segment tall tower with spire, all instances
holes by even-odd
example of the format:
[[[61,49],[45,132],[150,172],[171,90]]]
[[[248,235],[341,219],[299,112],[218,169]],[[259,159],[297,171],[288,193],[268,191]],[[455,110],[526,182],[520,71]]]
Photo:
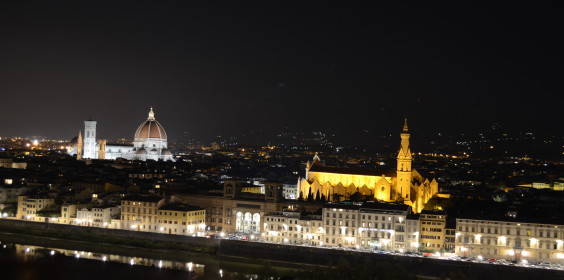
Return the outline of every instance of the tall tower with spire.
[[[410,136],[407,123],[407,119],[406,117],[404,124],[402,132],[400,135],[401,139],[400,147],[397,159],[397,177],[396,192],[399,199],[401,196],[401,200],[411,200],[410,193],[412,177],[412,157],[410,148],[410,144],[409,140]]]
[[[82,160],[83,150],[83,143],[82,132],[80,129],[79,131],[77,143],[77,150],[76,154],[77,156],[77,160]]]

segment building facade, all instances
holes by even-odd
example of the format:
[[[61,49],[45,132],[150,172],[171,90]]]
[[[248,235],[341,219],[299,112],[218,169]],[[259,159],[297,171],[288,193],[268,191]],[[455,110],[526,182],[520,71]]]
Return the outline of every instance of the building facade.
[[[99,227],[103,227],[105,228],[110,227],[112,219],[119,218],[120,214],[120,207],[116,206],[108,206],[106,207],[102,206],[99,206],[90,208],[84,208],[77,210],[76,219],[75,221],[77,225]]]
[[[435,211],[437,210],[429,211],[425,210],[420,213],[420,237],[421,249],[435,251],[444,250],[445,244],[445,239],[446,213],[443,211]]]
[[[512,220],[493,220],[471,219],[458,218],[456,223],[457,229],[456,236],[455,251],[458,256],[473,257],[481,256],[484,258],[491,258],[522,261],[564,263],[564,225],[536,223]]]
[[[157,232],[158,228],[158,208],[165,204],[165,198],[154,196],[132,196],[130,197],[126,197],[121,200],[121,229],[127,229],[141,231]]]
[[[268,242],[288,244],[310,245],[313,246],[323,245],[324,228],[322,223],[322,219],[320,215],[302,215],[298,212],[285,211],[281,212],[274,212],[267,214],[264,218],[262,238]]]
[[[204,236],[206,231],[205,216],[206,216],[205,211],[203,208],[187,205],[179,204],[172,204],[168,205],[165,205],[158,209],[157,221],[159,230],[160,233],[196,236]]]
[[[410,250],[410,240],[414,240],[410,235],[414,234],[408,230],[419,230],[414,226],[408,228],[407,224],[408,218],[411,214],[411,207],[403,204],[397,204],[373,202],[366,202],[362,204],[326,204],[323,209],[323,223],[325,227],[325,242],[326,246],[352,247],[381,250],[393,250],[397,251]]]
[[[420,243],[420,215],[418,214],[407,215],[407,232],[406,236],[407,238],[406,246],[405,250],[409,252],[417,252],[419,251]]]
[[[16,218],[21,219],[34,221],[38,220],[45,220],[45,218],[41,216],[38,216],[38,213],[42,211],[54,211],[58,209],[55,203],[55,199],[47,195],[38,195],[30,196],[22,195],[18,197],[18,206],[17,211]]]

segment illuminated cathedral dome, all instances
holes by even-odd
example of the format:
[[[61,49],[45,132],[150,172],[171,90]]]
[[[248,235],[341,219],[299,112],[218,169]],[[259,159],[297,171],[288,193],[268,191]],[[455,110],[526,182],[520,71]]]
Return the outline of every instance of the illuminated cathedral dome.
[[[136,131],[134,138],[138,139],[140,138],[145,139],[149,138],[168,139],[165,131],[161,124],[155,120],[153,109],[151,108],[149,115],[147,120],[140,125]]]
[[[75,156],[79,159],[110,159],[114,160],[120,158],[128,160],[142,160],[140,161],[153,160],[174,161],[173,155],[168,148],[167,135],[163,127],[155,118],[153,108],[149,111],[148,118],[135,130],[133,145],[107,143],[106,139],[96,139],[96,121],[91,120],[85,121],[84,135],[80,130],[78,136],[70,140],[67,150],[67,154]]]

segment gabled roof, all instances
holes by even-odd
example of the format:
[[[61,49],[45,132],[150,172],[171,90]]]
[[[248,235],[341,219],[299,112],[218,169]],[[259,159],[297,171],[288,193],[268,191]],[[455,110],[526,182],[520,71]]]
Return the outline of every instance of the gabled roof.
[[[359,175],[378,176],[395,177],[397,173],[395,170],[379,168],[377,169],[358,168],[336,167],[324,166],[317,164],[313,164],[309,170],[311,172],[322,172],[327,173],[346,174]]]

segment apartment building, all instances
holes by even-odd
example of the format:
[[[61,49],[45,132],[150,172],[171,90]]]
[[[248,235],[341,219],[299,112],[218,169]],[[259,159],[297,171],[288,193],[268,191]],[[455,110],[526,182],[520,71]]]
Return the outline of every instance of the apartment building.
[[[445,242],[445,238],[446,214],[444,211],[432,210],[434,211],[424,210],[420,213],[420,239],[421,249],[425,250],[429,250],[438,251],[442,249],[444,250]]]
[[[131,196],[129,197],[124,197],[121,201],[121,229],[126,229],[142,231],[148,231],[157,232],[158,228],[158,209],[165,204],[165,199],[157,196]]]
[[[38,221],[45,220],[45,218],[37,215],[40,211],[56,211],[57,209],[54,198],[47,195],[34,195],[30,196],[20,195],[18,198],[18,206],[17,211],[16,218],[21,219],[34,221]]]
[[[120,207],[116,206],[99,206],[88,209],[89,208],[84,208],[77,210],[76,219],[75,221],[77,225],[99,227],[109,227],[113,218],[119,217],[120,213]]]
[[[271,242],[293,244],[323,245],[324,228],[323,227],[321,215],[302,215],[298,212],[284,211],[282,212],[272,212],[267,214],[264,218],[262,238],[266,241]]]
[[[157,220],[159,232],[163,233],[196,236],[204,236],[206,231],[206,226],[205,222],[206,214],[204,209],[199,207],[182,204],[171,204],[169,205],[164,205],[158,209]]]
[[[409,246],[414,238],[408,235],[413,235],[418,228],[412,226],[408,227],[414,232],[408,232],[407,218],[411,213],[411,207],[403,204],[372,202],[365,202],[361,204],[340,204],[336,203],[326,204],[323,208],[322,217],[325,228],[325,244],[331,246],[365,248],[384,250],[404,250]]]
[[[481,256],[484,258],[491,258],[522,261],[523,260],[538,262],[543,262],[564,263],[564,225],[560,224],[544,223],[528,221],[521,221],[507,217],[509,218],[502,220],[494,220],[457,218],[457,227],[455,248],[456,254],[460,256],[473,257]]]

